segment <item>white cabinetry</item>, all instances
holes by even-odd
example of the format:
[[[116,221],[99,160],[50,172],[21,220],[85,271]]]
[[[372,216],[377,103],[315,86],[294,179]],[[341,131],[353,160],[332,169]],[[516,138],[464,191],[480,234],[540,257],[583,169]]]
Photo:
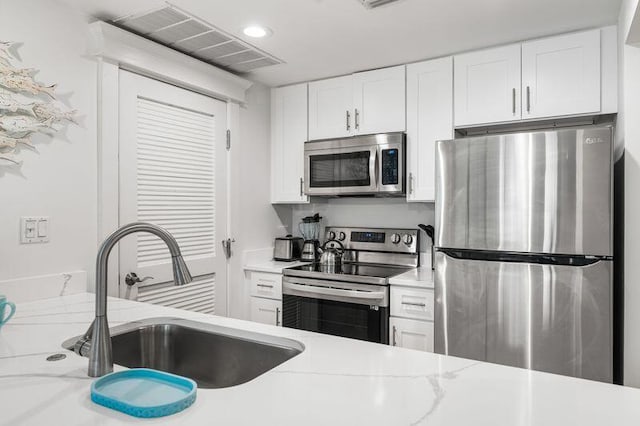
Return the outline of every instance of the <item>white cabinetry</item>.
[[[247,270],[246,277],[250,290],[250,311],[249,320],[272,325],[282,326],[282,274],[280,273],[253,271]]]
[[[282,322],[282,300],[277,300],[255,297],[251,297],[250,310],[250,317],[251,321],[277,326],[281,326]]]
[[[351,136],[353,133],[353,113],[352,109],[353,101],[353,92],[352,75],[329,79],[309,83],[309,140],[333,138]]]
[[[433,352],[434,342],[434,297],[433,288],[403,287],[393,285],[390,290],[390,334],[391,345],[412,349]]]
[[[272,89],[271,98],[271,203],[307,203],[309,198],[303,194],[304,160],[304,144],[307,140],[307,83],[285,87]]]
[[[405,65],[353,74],[354,134],[367,134],[402,131],[406,129],[405,80]]]
[[[394,317],[390,317],[390,324],[392,345],[405,348],[429,352],[433,352],[434,348],[434,331],[433,322],[419,321]]]
[[[406,126],[405,85],[405,65],[358,73],[352,75],[323,80],[309,83],[309,140],[345,137],[354,135],[400,131],[405,131]]]
[[[610,58],[615,55],[615,43],[609,42],[612,27],[557,36],[496,48],[456,55],[454,59],[455,126],[460,127],[525,120],[613,112],[611,106],[615,97],[615,85],[611,83],[615,78],[615,61]],[[608,58],[614,65],[608,63],[603,66],[601,57]]]
[[[455,56],[455,127],[461,127],[471,125],[519,120],[521,116],[520,90],[521,82],[521,69],[520,44],[516,44],[502,47],[472,52]]]
[[[522,43],[522,82],[523,104],[522,117],[526,119],[600,112],[601,107],[600,90],[601,75],[600,58],[601,53],[600,29]]]
[[[435,141],[453,139],[453,57],[449,57],[407,65],[407,83],[407,201],[435,201]]]

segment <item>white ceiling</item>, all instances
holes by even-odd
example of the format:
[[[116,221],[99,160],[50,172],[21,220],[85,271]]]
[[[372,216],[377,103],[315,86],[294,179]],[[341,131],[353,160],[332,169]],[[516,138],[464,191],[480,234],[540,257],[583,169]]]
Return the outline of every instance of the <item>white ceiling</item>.
[[[274,86],[322,78],[391,65],[406,63],[468,50],[579,29],[616,23],[621,0],[402,0],[370,11],[361,6],[358,0],[172,0],[171,3],[208,22],[251,43],[286,62],[282,64],[259,69],[246,75],[250,79]],[[82,11],[105,20],[165,5],[164,0],[61,0]],[[260,40],[250,39],[242,35],[242,28],[249,24],[260,24],[273,29],[273,36]]]

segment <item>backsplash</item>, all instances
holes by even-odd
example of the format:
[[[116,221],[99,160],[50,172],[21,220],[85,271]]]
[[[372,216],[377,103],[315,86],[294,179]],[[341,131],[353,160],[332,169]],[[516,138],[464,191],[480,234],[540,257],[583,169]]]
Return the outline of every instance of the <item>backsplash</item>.
[[[312,199],[310,204],[292,206],[292,221],[288,230],[294,235],[299,235],[298,224],[303,217],[317,213],[322,216],[322,227],[329,226],[377,227],[390,228],[416,228],[419,223],[434,225],[434,203],[408,203],[402,198],[338,198],[322,199]],[[420,252],[427,252],[430,247],[430,239],[421,231],[420,240]]]

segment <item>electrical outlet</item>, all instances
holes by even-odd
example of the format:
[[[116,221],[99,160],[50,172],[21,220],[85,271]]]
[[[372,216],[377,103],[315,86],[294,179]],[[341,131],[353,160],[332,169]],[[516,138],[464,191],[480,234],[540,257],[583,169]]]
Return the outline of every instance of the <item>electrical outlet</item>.
[[[20,240],[22,244],[41,243],[45,243],[49,242],[49,217],[39,216],[27,216],[21,217],[20,228]]]

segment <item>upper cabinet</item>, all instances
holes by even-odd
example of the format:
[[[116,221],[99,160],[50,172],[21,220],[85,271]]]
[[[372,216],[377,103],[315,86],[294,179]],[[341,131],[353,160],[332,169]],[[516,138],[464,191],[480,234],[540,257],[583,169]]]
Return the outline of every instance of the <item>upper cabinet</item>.
[[[522,117],[526,119],[577,114],[595,113],[600,112],[601,50],[600,29],[522,43],[522,80],[523,108]]]
[[[405,88],[405,65],[353,74],[354,134],[368,134],[401,131],[405,131],[406,123]]]
[[[405,131],[405,65],[358,73],[352,75],[324,80],[309,83],[309,140],[334,138],[365,134],[400,131]]]
[[[609,38],[612,28],[604,28],[548,38],[455,56],[455,126],[459,127],[542,118],[550,118],[575,115],[612,112],[610,107],[614,89],[611,80],[615,80],[615,63],[601,66],[601,55],[609,57],[616,44],[601,46],[601,34]]]
[[[407,201],[435,201],[435,144],[437,140],[453,139],[453,58],[449,57],[407,65]]]
[[[353,94],[352,76],[345,76],[319,81],[309,83],[309,140],[343,137],[349,136],[353,134],[353,113],[352,109],[353,101]]]
[[[304,144],[307,140],[307,83],[272,89],[271,98],[271,203],[308,203],[308,197],[303,193],[304,159]]]
[[[520,89],[521,83],[521,65],[520,44],[490,49],[455,56],[455,123],[456,127],[485,123],[503,122],[520,119],[521,115]]]

